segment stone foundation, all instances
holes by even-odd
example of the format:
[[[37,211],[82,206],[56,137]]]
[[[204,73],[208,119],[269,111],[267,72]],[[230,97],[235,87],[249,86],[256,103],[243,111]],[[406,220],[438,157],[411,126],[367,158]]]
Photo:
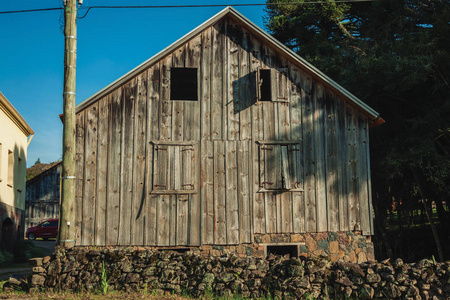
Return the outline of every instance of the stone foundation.
[[[375,298],[392,299],[450,299],[450,262],[439,263],[429,260],[423,260],[414,264],[404,264],[399,258],[393,262],[366,262],[359,264],[340,261],[332,264],[327,258],[293,258],[270,255],[266,259],[251,257],[242,258],[234,254],[228,254],[220,256],[208,255],[201,251],[180,253],[171,251],[158,251],[135,247],[120,249],[82,247],[69,250],[57,248],[51,257],[32,259],[33,273],[31,281],[32,291],[44,290],[49,291],[100,291],[102,278],[106,280],[108,290],[118,290],[156,294],[188,294],[198,298],[205,293],[222,296],[241,295],[246,298],[270,297],[274,299],[300,299],[306,297],[310,299],[371,299]]]
[[[254,243],[234,246],[219,246],[205,245],[198,248],[204,253],[214,255],[222,255],[228,253],[235,253],[241,257],[250,256],[264,258],[267,256],[266,246],[298,246],[298,256],[309,257],[327,257],[333,262],[339,261],[358,263],[375,260],[374,253],[374,247],[370,236],[363,236],[360,231],[349,231],[345,232],[312,233],[296,234],[254,234]]]

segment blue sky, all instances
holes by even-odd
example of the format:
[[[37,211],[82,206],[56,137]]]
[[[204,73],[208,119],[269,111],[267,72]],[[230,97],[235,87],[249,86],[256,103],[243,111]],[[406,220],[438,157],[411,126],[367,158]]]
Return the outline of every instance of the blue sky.
[[[63,18],[62,11],[41,12],[0,15],[0,90],[21,114],[36,133],[28,149],[27,166],[31,166],[39,157],[42,162],[51,162],[61,158],[62,148],[62,124],[58,116],[62,111],[63,71],[64,37],[62,31]],[[223,7],[208,8],[135,9],[92,9],[84,19],[78,20],[77,78],[77,104],[84,100],[160,51],[220,11]],[[207,4],[264,3],[266,0],[202,1],[187,1],[169,0],[163,1],[105,0],[84,0],[82,8],[89,6],[114,5],[176,5]],[[54,0],[37,0],[7,1],[0,1],[0,11],[58,7],[62,6],[62,1]],[[264,6],[236,7],[236,9],[257,25],[263,28]],[[80,13],[84,14],[84,10],[80,8]]]

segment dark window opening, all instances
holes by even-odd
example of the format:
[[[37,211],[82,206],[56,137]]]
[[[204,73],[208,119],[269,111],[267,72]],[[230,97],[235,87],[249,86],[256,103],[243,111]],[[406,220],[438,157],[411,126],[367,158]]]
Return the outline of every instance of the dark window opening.
[[[267,255],[271,254],[278,255],[283,255],[289,254],[291,258],[292,257],[298,257],[298,249],[297,245],[285,245],[281,246],[267,246]]]
[[[273,101],[272,96],[271,75],[271,70],[269,69],[262,69],[259,71],[260,77],[259,79],[260,83],[260,100],[263,101]]]
[[[197,84],[198,86],[197,73],[197,68],[171,68],[170,77],[170,100],[198,100],[198,91]]]

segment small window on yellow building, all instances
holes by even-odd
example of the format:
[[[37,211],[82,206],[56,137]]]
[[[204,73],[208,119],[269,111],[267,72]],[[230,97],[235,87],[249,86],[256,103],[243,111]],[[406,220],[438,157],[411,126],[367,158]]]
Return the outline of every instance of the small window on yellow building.
[[[8,150],[8,170],[7,185],[11,187],[13,186],[14,178],[14,155],[12,151],[10,150]]]

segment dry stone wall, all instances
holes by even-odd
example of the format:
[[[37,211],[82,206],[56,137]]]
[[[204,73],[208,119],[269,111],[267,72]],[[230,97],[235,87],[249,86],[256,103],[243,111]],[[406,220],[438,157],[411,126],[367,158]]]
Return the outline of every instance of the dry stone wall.
[[[159,251],[143,248],[107,249],[77,248],[66,250],[60,248],[50,257],[33,259],[29,262],[33,264],[32,289],[61,290],[97,290],[103,273],[106,277],[110,289],[130,291],[151,290],[157,293],[187,293],[197,297],[206,292],[224,296],[239,294],[245,297],[257,298],[267,296],[291,299],[307,297],[317,298],[348,299],[396,298],[400,299],[450,299],[450,262],[439,263],[429,260],[423,260],[413,264],[405,264],[399,259],[394,261],[353,263],[341,261],[331,262],[329,258],[293,258],[270,255],[265,259],[248,256],[244,258],[232,253],[216,256],[199,251],[181,253],[170,251]]]

